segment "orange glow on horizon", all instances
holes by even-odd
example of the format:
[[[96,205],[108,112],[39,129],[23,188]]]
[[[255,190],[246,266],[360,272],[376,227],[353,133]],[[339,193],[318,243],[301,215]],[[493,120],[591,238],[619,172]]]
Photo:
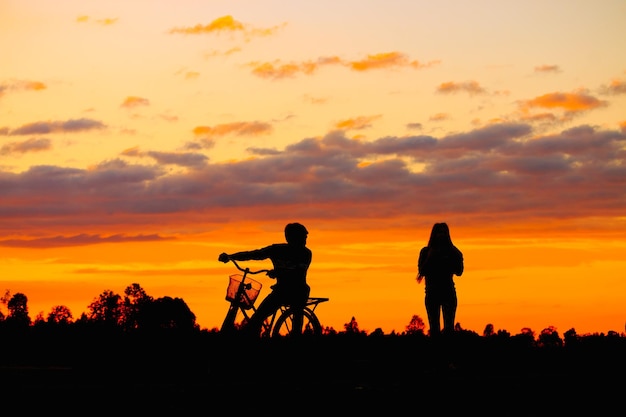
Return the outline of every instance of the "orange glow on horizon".
[[[464,276],[455,278],[459,299],[457,320],[463,328],[481,333],[488,323],[515,334],[524,326],[538,331],[553,325],[561,332],[574,328],[580,333],[620,331],[623,324],[620,308],[625,285],[616,276],[615,271],[626,271],[626,262],[620,259],[625,248],[623,243],[606,240],[572,238],[567,241],[524,237],[516,239],[455,237],[458,233],[452,228],[453,239],[465,256],[466,268]],[[180,239],[154,242],[116,243],[49,249],[4,248],[3,277],[0,288],[27,294],[32,319],[40,313],[46,316],[54,305],[67,305],[76,319],[99,294],[107,289],[122,295],[128,285],[138,283],[153,297],[171,296],[184,299],[196,315],[198,324],[207,329],[219,327],[229,304],[224,300],[228,277],[235,269],[217,261],[217,255],[223,251],[253,249],[282,239],[281,228],[270,232],[243,225],[209,233],[191,240]],[[309,245],[315,253],[308,277],[313,296],[329,297],[331,301],[320,306],[317,311],[323,325],[339,331],[354,316],[362,329],[371,332],[380,327],[385,333],[404,331],[414,313],[427,320],[423,302],[423,286],[415,282],[417,254],[427,238],[428,228],[422,228],[419,233],[407,230],[334,232],[310,227]],[[269,265],[263,262],[250,262],[248,267],[261,269]],[[592,263],[583,261],[599,251],[603,255]],[[264,286],[272,285],[270,278],[261,277]]]

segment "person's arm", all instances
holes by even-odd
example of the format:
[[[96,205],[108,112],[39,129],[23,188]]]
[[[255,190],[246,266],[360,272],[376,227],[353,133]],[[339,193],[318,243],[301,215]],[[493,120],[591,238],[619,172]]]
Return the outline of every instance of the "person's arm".
[[[426,264],[426,260],[428,252],[428,247],[423,247],[420,251],[418,259],[418,274],[416,279],[418,283],[421,283],[425,276]]]
[[[248,251],[242,251],[231,254],[223,253],[219,255],[218,260],[225,263],[231,260],[241,261],[254,260],[262,260],[266,259],[270,257],[269,247]]]
[[[463,256],[462,252],[455,247],[454,249],[455,251],[455,255],[453,258],[453,269],[452,271],[455,275],[460,276],[463,274],[464,270],[464,263]]]

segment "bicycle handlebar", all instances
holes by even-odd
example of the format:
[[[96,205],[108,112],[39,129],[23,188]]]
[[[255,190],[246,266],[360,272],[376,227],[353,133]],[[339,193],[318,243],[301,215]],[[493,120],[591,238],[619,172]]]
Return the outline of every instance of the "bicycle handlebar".
[[[243,272],[247,274],[258,274],[264,272],[270,276],[271,277],[272,270],[265,269],[254,271],[252,271],[248,268],[243,268],[233,259],[229,259],[236,267],[238,269]]]

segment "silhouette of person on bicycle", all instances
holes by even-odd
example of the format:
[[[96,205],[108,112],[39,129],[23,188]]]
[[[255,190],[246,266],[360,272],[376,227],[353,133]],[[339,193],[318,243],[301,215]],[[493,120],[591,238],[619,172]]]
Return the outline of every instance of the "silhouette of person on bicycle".
[[[308,233],[307,229],[300,223],[290,223],[285,226],[284,232],[286,243],[276,243],[259,249],[239,252],[231,254],[224,253],[220,254],[218,260],[225,263],[231,260],[240,261],[270,259],[273,265],[273,270],[268,275],[276,280],[276,284],[271,286],[272,290],[263,300],[245,326],[245,332],[251,335],[259,336],[264,320],[275,312],[281,305],[289,305],[295,312],[293,322],[295,336],[301,333],[303,321],[303,311],[310,294],[310,288],[306,281],[308,269],[312,259],[312,252],[306,245]]]

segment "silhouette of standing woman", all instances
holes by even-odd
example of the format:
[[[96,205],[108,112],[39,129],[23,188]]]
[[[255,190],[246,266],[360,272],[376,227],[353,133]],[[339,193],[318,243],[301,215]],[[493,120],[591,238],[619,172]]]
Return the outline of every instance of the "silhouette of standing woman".
[[[443,333],[453,333],[457,306],[457,297],[453,275],[461,276],[464,269],[463,254],[452,242],[448,225],[444,223],[435,223],[432,228],[428,245],[420,250],[418,261],[418,273],[417,282],[420,283],[425,277],[425,305],[427,313],[431,337],[441,334],[440,318],[443,313]]]

